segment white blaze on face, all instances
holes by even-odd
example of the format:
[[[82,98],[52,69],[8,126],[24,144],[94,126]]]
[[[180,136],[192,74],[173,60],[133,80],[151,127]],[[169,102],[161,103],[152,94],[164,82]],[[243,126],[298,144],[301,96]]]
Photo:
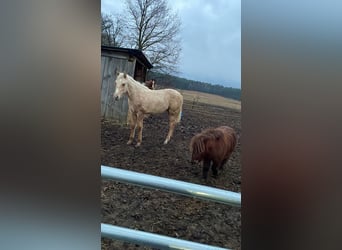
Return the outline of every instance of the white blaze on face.
[[[119,93],[118,82],[117,81],[115,82],[116,86],[114,94],[114,98],[117,99],[119,98]]]
[[[116,88],[114,93],[114,97],[116,100],[120,98],[121,98],[122,94],[125,92],[126,88],[126,84],[123,78],[122,80],[122,77],[119,77],[118,75],[118,77],[115,83],[116,83]]]

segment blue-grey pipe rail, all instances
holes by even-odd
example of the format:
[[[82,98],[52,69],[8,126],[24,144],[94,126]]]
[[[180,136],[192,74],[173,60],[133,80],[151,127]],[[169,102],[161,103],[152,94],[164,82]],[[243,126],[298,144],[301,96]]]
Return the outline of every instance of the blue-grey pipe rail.
[[[183,195],[216,202],[227,204],[233,206],[241,207],[241,193],[238,193],[216,188],[176,180],[147,174],[139,173],[132,171],[115,168],[101,165],[101,177],[111,179],[117,181],[145,187],[147,188],[151,188],[179,194]]]
[[[105,224],[101,223],[101,235],[104,237],[142,245],[153,247],[160,249],[185,250],[204,250],[202,249],[211,250],[227,250],[229,249],[219,247],[202,244],[170,237],[136,230]]]

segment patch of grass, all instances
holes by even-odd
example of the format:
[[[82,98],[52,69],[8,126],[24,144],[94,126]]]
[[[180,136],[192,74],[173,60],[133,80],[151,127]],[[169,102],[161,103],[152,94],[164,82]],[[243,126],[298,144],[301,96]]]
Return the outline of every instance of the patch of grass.
[[[185,101],[196,102],[212,105],[226,107],[237,110],[241,111],[241,101],[239,101],[232,99],[212,94],[195,91],[185,90],[179,90],[183,96],[183,97]]]

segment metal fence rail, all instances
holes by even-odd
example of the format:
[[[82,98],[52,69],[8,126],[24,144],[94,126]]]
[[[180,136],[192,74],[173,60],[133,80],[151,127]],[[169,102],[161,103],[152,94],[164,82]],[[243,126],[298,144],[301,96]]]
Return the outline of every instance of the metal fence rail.
[[[139,244],[157,248],[160,249],[177,249],[177,250],[181,249],[204,250],[202,249],[211,250],[227,250],[226,248],[222,248],[214,246],[187,241],[166,236],[135,230],[129,229],[122,227],[115,226],[101,223],[101,233],[103,237]]]
[[[202,199],[226,204],[239,207],[241,206],[241,194],[233,192],[201,185],[166,178],[162,177],[139,173],[132,171],[109,167],[105,166],[101,166],[101,175],[102,177],[114,180],[121,182],[128,183],[145,187],[150,188],[156,189]]]
[[[156,189],[192,197],[226,204],[234,206],[241,207],[241,194],[224,190],[196,184],[170,179],[162,177],[139,173],[132,171],[109,167],[101,165],[101,174],[102,178],[112,179],[119,182],[123,182],[148,188]],[[101,234],[103,237],[139,244],[155,247],[162,249],[200,249],[218,250],[226,249],[178,239],[161,235],[134,230],[101,223]]]

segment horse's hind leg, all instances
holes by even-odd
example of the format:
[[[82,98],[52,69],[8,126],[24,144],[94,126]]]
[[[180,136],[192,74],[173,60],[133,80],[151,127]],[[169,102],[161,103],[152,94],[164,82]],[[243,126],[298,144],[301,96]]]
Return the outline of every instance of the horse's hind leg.
[[[229,157],[226,159],[225,158],[219,166],[218,164],[219,168],[219,169],[223,169],[223,167],[226,163],[228,161]]]
[[[216,159],[217,160],[213,160],[212,169],[214,179],[215,178],[217,178],[218,174],[218,169],[221,169],[223,164],[224,164],[225,161],[223,161]]]
[[[167,144],[170,140],[174,132],[175,127],[177,123],[177,119],[175,115],[172,115],[172,117],[169,113],[170,116],[169,121],[169,130],[166,138],[164,142],[164,144]]]
[[[169,131],[167,136],[164,142],[164,144],[167,144],[170,140],[173,134],[176,124],[176,122],[172,121],[174,122],[170,122],[169,127]]]

